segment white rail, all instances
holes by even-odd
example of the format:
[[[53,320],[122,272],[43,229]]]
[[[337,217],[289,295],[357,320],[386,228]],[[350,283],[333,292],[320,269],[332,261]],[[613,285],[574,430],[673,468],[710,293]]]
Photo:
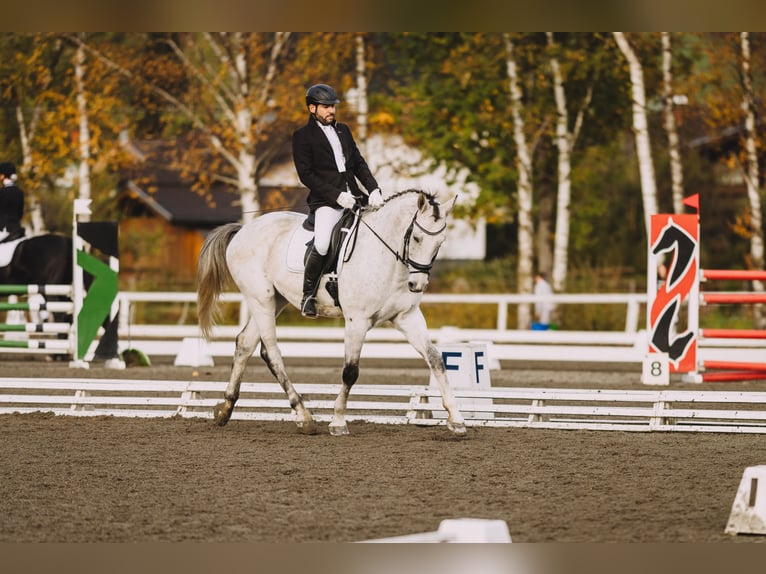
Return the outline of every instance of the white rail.
[[[556,294],[547,298],[558,304],[594,305],[621,304],[626,306],[625,330],[619,331],[532,331],[507,328],[507,309],[509,305],[534,302],[538,299],[533,295],[503,294],[424,294],[423,305],[449,303],[458,304],[477,303],[497,306],[497,324],[495,329],[476,329],[445,327],[430,330],[432,340],[437,343],[480,341],[490,344],[490,359],[496,360],[555,361],[641,363],[648,348],[645,329],[638,329],[641,306],[646,304],[646,294]],[[142,303],[169,303],[196,304],[196,294],[192,292],[121,292],[118,296],[120,303],[120,318],[119,335],[122,348],[137,348],[151,356],[178,356],[184,338],[198,338],[202,335],[197,325],[171,324],[137,324],[130,320],[136,305]],[[343,358],[343,327],[306,326],[277,326],[281,352],[286,357]],[[375,328],[368,333],[361,358],[390,359],[419,359],[413,348],[407,344],[399,332],[391,328]],[[700,341],[700,356],[706,360],[758,361],[766,350],[766,341],[706,340]],[[240,304],[239,325],[218,325],[213,331],[213,341],[199,351],[214,357],[232,358],[234,351],[234,340],[247,316],[240,293],[224,293],[221,301]]]
[[[548,296],[538,296],[531,294],[424,294],[422,302],[424,306],[432,304],[478,304],[493,305],[497,307],[495,331],[508,331],[508,306],[541,301],[551,301],[557,305],[569,304],[584,305],[626,305],[626,311],[624,333],[637,333],[641,307],[646,304],[647,297],[645,293],[609,294],[556,294]],[[125,291],[118,294],[120,306],[120,333],[127,333],[129,327],[134,336],[153,336],[144,328],[153,326],[132,324],[131,318],[136,303],[175,303],[196,304],[196,292],[135,292]],[[242,303],[242,296],[238,293],[229,292],[222,295],[221,302],[240,304],[239,325],[230,327],[236,335],[244,324],[247,312]],[[174,332],[183,333],[178,336],[191,336],[189,330],[175,329],[184,325],[166,325],[163,329],[169,328]]]
[[[748,433],[766,433],[766,392],[620,390],[541,388],[455,388],[454,393],[466,417],[467,426],[636,431]],[[0,378],[0,414],[42,412],[78,416],[168,417],[211,418],[213,406],[221,401],[226,382],[95,379],[22,379]],[[445,420],[438,389],[430,386],[390,385],[356,385],[348,403],[348,421],[363,421],[380,424],[445,425]],[[232,416],[233,420],[295,421],[295,416],[278,383],[243,383],[239,400]],[[306,397],[306,404],[319,422],[331,420],[334,400],[340,385],[314,384],[297,384],[296,389]]]

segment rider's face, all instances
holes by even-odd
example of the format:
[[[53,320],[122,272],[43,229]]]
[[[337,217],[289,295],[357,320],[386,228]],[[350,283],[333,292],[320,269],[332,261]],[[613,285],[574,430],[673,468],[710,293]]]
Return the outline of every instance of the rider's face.
[[[316,104],[312,106],[315,108],[314,115],[317,120],[324,125],[328,125],[332,123],[335,119],[335,105]]]

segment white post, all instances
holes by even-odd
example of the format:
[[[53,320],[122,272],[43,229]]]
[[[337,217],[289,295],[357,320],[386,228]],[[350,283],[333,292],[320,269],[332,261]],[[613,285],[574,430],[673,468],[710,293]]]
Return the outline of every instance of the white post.
[[[92,199],[75,199],[73,209],[73,239],[72,243],[73,273],[73,292],[72,296],[73,304],[73,312],[70,349],[72,350],[73,359],[68,366],[75,368],[89,368],[89,363],[83,360],[78,357],[78,320],[79,314],[83,306],[84,294],[84,288],[83,271],[77,262],[77,252],[84,249],[84,243],[78,233],[77,227],[80,216],[85,216],[89,219],[91,214],[90,205]]]

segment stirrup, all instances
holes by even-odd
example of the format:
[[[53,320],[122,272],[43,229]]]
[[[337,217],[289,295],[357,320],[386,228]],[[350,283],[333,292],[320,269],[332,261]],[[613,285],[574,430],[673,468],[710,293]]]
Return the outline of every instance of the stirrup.
[[[317,315],[316,302],[316,298],[312,296],[304,296],[303,300],[301,304],[301,316],[309,318],[315,318]]]

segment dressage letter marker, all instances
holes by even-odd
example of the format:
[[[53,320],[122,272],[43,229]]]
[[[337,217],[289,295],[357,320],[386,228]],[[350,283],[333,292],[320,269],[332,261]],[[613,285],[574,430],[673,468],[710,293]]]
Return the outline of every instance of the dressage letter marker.
[[[453,343],[436,345],[440,351],[450,385],[454,390],[465,389],[491,389],[490,372],[486,365],[487,349],[486,344],[471,342],[469,343]],[[473,399],[459,398],[458,402],[461,410],[470,410],[463,413],[466,418],[492,418],[494,413],[486,413],[470,412],[471,409],[485,409],[492,406],[492,399]],[[446,418],[446,411],[434,411],[433,418]],[[432,374],[430,381],[431,386],[438,387],[438,383]],[[431,397],[428,402],[435,403],[440,402],[437,398]]]

